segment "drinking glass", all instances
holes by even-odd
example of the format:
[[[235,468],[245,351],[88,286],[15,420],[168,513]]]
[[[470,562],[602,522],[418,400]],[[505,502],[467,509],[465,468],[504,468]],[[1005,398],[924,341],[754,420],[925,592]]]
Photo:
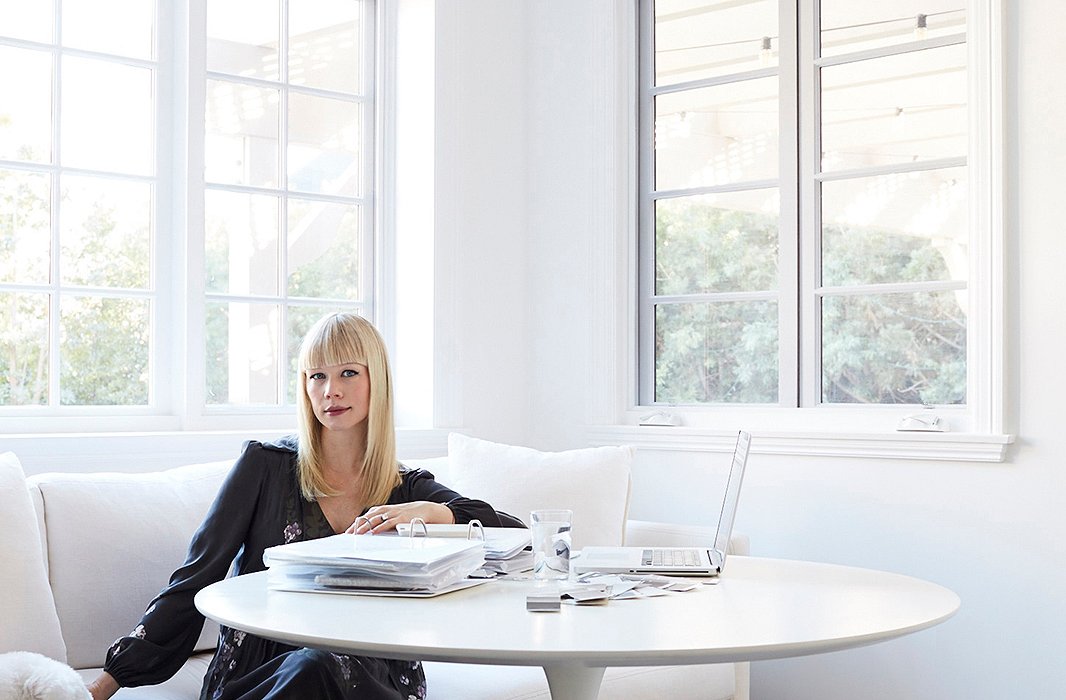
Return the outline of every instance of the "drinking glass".
[[[532,547],[534,555],[534,578],[541,580],[549,580],[568,579],[570,570],[571,532],[572,510],[555,509],[553,510],[535,510],[531,512],[532,538]]]

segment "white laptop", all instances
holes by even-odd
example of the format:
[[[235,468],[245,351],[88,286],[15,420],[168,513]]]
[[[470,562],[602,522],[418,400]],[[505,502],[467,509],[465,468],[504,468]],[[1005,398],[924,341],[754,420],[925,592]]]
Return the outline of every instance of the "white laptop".
[[[658,547],[588,546],[583,549],[580,557],[574,559],[571,564],[575,573],[658,574],[696,576],[716,576],[723,571],[738,504],[741,487],[750,445],[750,433],[739,431],[718,522],[715,540],[712,547]]]

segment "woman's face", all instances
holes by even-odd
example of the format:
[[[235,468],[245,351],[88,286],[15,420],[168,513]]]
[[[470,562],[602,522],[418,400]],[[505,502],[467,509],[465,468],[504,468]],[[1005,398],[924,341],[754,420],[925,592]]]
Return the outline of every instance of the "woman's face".
[[[349,430],[364,426],[369,414],[370,388],[370,380],[367,366],[357,363],[347,363],[328,367],[310,368],[305,371],[306,390],[315,414],[320,423],[328,430]]]

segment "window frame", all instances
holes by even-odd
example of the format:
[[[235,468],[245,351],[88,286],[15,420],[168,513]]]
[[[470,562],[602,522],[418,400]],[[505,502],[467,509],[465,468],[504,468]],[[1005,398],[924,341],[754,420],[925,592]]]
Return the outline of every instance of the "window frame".
[[[151,63],[154,70],[156,164],[151,179],[154,183],[151,269],[150,392],[147,406],[0,406],[0,424],[6,434],[111,433],[119,429],[123,434],[241,430],[290,431],[295,428],[295,406],[287,403],[284,377],[287,373],[284,310],[279,325],[279,406],[206,405],[205,318],[206,310],[203,195],[207,188],[202,168],[190,165],[204,162],[204,114],[207,81],[216,76],[206,68],[206,0],[156,1],[155,53],[151,61],[131,61],[137,65]],[[370,88],[365,91],[364,157],[373,165],[360,201],[369,204],[360,216],[365,255],[362,261],[365,295],[346,305],[374,319],[390,319],[395,308],[393,222],[387,213],[394,184],[391,171],[395,137],[386,117],[394,109],[391,80],[395,69],[395,6],[378,0],[359,0],[365,18],[374,24],[365,31],[371,43],[363,57]],[[395,322],[378,322],[387,343],[393,347]],[[254,300],[284,305],[285,295]],[[94,53],[58,48],[53,53],[90,54]],[[53,312],[49,321],[54,335],[59,320]],[[53,19],[58,32],[63,18],[57,14]],[[302,197],[306,193],[286,191],[284,196]]]
[[[722,437],[738,426],[758,432],[765,450],[785,454],[990,461],[1002,461],[1013,436],[1006,433],[1004,410],[1004,287],[1003,164],[1004,86],[1003,78],[1004,6],[1003,0],[969,0],[967,7],[967,46],[969,93],[970,254],[968,328],[967,405],[936,407],[952,428],[947,433],[906,433],[895,431],[898,420],[920,408],[913,405],[824,405],[795,407],[739,405],[675,406],[646,402],[639,387],[650,382],[641,362],[648,333],[641,333],[641,265],[648,264],[635,251],[648,245],[638,234],[640,216],[632,192],[644,197],[637,171],[648,159],[642,158],[637,115],[642,99],[642,83],[635,68],[630,68],[625,83],[605,96],[604,105],[630,115],[604,141],[605,148],[627,146],[631,171],[621,190],[615,182],[615,202],[628,201],[622,223],[629,231],[629,250],[615,248],[614,283],[624,285],[597,296],[605,312],[610,304],[624,303],[628,309],[617,328],[630,342],[621,352],[597,342],[597,346],[614,357],[602,376],[623,382],[615,389],[600,380],[606,396],[596,404],[601,420],[587,432],[592,444],[610,444],[622,440],[657,449],[719,449]],[[619,65],[639,66],[641,12],[649,12],[650,0],[636,0],[615,14],[606,50]],[[817,0],[802,0],[799,4],[781,3],[782,9],[799,7],[795,19],[800,31],[812,36]],[[642,418],[662,410],[677,418],[678,427],[641,427]],[[792,358],[810,354],[811,347],[798,347]],[[800,216],[810,216],[809,203]],[[783,140],[791,132],[781,129]]]

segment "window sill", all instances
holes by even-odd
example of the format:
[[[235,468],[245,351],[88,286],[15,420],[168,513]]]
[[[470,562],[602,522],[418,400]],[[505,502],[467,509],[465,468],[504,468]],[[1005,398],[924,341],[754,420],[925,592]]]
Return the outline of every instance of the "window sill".
[[[251,439],[266,441],[294,433],[295,429],[262,429],[258,430],[207,430],[120,432],[44,433],[5,435],[0,439],[0,452],[11,451],[15,453],[27,474],[46,472],[94,472],[98,471],[141,472],[152,471],[190,464],[237,458],[244,441]],[[397,429],[397,448],[400,458],[416,458],[438,456],[447,452],[447,429]]]
[[[968,462],[1004,462],[1007,448],[1015,439],[1012,435],[964,433],[902,432],[853,432],[753,430],[752,452],[775,455],[874,458]],[[733,447],[736,433],[728,430],[674,426],[605,425],[589,427],[586,434],[590,445],[607,445],[628,444],[639,448],[664,451],[729,452]]]

